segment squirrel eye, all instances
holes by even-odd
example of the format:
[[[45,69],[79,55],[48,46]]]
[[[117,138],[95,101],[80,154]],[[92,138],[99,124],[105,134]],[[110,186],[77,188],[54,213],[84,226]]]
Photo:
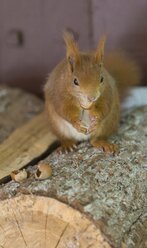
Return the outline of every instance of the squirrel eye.
[[[101,84],[104,80],[104,77],[102,76],[101,75],[100,82]]]
[[[73,83],[77,86],[79,86],[79,82],[78,82],[77,78],[74,78]]]

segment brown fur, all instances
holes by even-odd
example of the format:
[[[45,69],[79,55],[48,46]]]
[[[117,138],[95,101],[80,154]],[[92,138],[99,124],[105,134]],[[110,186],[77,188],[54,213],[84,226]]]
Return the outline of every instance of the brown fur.
[[[117,130],[119,125],[120,109],[120,103],[119,96],[122,100],[129,86],[138,84],[140,77],[139,69],[136,64],[122,53],[114,53],[109,55],[104,58],[104,49],[105,37],[101,38],[96,52],[92,53],[81,53],[72,35],[66,32],[64,35],[67,51],[66,58],[57,65],[50,75],[44,88],[46,104],[46,108],[48,113],[49,124],[51,129],[54,133],[64,145],[70,145],[77,142],[77,138],[67,134],[66,129],[66,125],[61,129],[62,124],[64,120],[71,124],[79,134],[85,133],[90,135],[91,143],[97,147],[102,146],[105,151],[115,151],[114,145],[105,142],[104,140]],[[90,121],[89,127],[83,127],[82,120],[80,118],[82,110],[86,112]]]
[[[104,62],[106,68],[109,72],[115,79],[116,83],[116,85],[118,88],[119,93],[121,100],[123,100],[130,87],[134,86],[139,84],[141,79],[141,73],[139,68],[136,62],[128,57],[124,52],[120,51],[121,52],[114,52],[107,55]]]

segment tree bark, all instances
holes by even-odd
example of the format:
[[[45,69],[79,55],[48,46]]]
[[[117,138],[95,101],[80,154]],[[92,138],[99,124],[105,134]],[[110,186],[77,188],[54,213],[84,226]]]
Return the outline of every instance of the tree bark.
[[[2,207],[0,211],[5,212],[5,217],[10,211],[7,204],[21,200],[22,204],[30,201],[28,196],[22,196],[22,194],[31,194],[31,197],[35,197],[35,195],[44,196],[50,201],[50,196],[58,201],[60,206],[63,201],[67,206],[69,205],[80,212],[83,217],[88,219],[92,225],[96,227],[98,233],[101,233],[102,240],[110,247],[123,248],[145,248],[147,245],[147,192],[146,188],[147,170],[147,158],[146,154],[147,140],[147,106],[130,110],[121,117],[121,124],[118,133],[111,138],[111,141],[117,143],[120,149],[119,154],[115,156],[107,155],[104,152],[90,146],[89,142],[85,142],[77,146],[77,150],[68,154],[59,155],[56,150],[47,156],[42,162],[49,164],[53,170],[53,174],[49,179],[43,180],[36,180],[34,174],[37,168],[37,164],[28,167],[27,170],[31,176],[21,183],[12,181],[0,186],[0,199],[5,201],[1,201]],[[66,242],[62,247],[75,248],[84,247],[77,243],[66,246]],[[44,214],[43,207],[46,203],[41,199],[43,205],[39,205],[40,210],[37,216]],[[66,214],[67,211],[61,207],[59,214]],[[90,245],[86,247],[99,247],[97,242],[95,246]],[[0,243],[1,247],[4,247],[4,241]],[[53,208],[56,201],[51,203]],[[89,236],[97,237],[94,233]],[[41,231],[44,226],[44,221],[41,228],[40,226]],[[73,219],[69,222],[72,226]],[[34,230],[38,230],[36,226]],[[21,194],[20,198],[17,197]]]

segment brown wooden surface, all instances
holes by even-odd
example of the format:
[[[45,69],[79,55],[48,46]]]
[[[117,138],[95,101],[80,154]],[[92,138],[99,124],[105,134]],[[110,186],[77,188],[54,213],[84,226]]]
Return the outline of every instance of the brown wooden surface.
[[[5,139],[9,137],[12,132],[30,120],[35,116],[41,112],[42,112],[44,108],[44,104],[43,101],[36,96],[17,88],[13,88],[4,86],[5,85],[0,85],[0,143],[2,143]]]
[[[44,197],[34,196],[27,196],[21,195],[21,196],[8,200],[6,200],[0,203],[0,248],[16,248],[20,247],[23,248],[27,247],[32,248],[79,248],[110,248],[110,245],[105,241],[103,236],[99,229],[94,226],[84,215],[68,206],[54,199]]]
[[[55,136],[53,136],[53,134],[49,132],[49,129],[47,121],[44,112],[42,112],[42,113],[35,117],[31,120],[21,127],[15,130],[0,146],[0,179],[10,174],[12,172],[11,171],[19,169],[23,167],[32,160],[37,157],[38,157],[47,150],[50,145],[56,140]]]
[[[98,39],[105,32],[108,38],[107,47],[110,48],[124,50],[136,58],[140,65],[143,72],[144,84],[147,85],[147,34],[147,0],[113,0],[109,1],[87,0],[80,0],[76,1],[68,0],[64,0],[60,1],[56,0],[10,0],[1,0],[0,5],[0,83],[4,82],[10,85],[20,86],[33,92],[42,93],[42,86],[47,75],[65,54],[64,45],[62,38],[62,31],[66,28],[74,29],[78,33],[80,46],[82,50],[93,49],[97,46]]]

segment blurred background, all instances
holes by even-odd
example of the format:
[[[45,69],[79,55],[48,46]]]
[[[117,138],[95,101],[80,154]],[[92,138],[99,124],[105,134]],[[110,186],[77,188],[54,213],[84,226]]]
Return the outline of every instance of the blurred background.
[[[42,90],[46,77],[53,68],[65,55],[65,48],[62,36],[62,31],[66,28],[73,31],[78,40],[81,50],[88,50],[96,48],[99,37],[105,32],[107,35],[107,50],[118,49],[124,50],[130,55],[138,61],[142,71],[142,85],[147,85],[147,0],[97,0],[45,0],[0,0],[0,83],[20,87],[28,91],[41,95]]]

